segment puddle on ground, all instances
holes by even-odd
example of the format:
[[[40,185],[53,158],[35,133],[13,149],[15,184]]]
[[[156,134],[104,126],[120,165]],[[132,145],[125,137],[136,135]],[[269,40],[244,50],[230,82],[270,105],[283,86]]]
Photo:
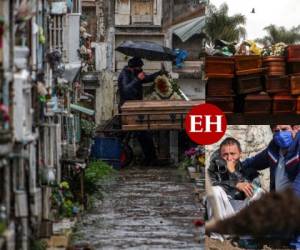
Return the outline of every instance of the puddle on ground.
[[[193,195],[194,186],[174,168],[150,169],[140,169],[128,169],[120,171],[120,178],[115,182],[105,186],[106,195],[103,201],[96,202],[93,209],[82,216],[76,227],[76,232],[74,235],[73,244],[89,244],[96,249],[130,249],[134,250],[147,249],[190,249],[204,249],[204,244],[196,241],[195,227],[192,223],[194,219],[198,219],[203,217],[200,207],[195,201]]]

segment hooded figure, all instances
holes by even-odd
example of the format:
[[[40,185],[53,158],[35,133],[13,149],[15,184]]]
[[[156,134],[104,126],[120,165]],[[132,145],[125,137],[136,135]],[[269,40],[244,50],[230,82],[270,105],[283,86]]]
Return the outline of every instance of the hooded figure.
[[[144,73],[142,68],[144,65],[143,61],[137,57],[132,57],[128,62],[128,66],[125,66],[119,76],[118,80],[118,84],[120,99],[119,108],[127,100],[143,100],[143,84],[153,82],[157,76],[164,72],[160,71],[150,75],[147,75]]]
[[[147,75],[144,73],[142,68],[144,65],[143,61],[137,57],[133,57],[128,61],[128,65],[124,67],[118,78],[118,85],[120,98],[119,105],[119,112],[121,112],[120,107],[128,100],[143,100],[143,84],[148,83],[154,81],[156,77],[163,73],[163,70],[150,75]],[[147,165],[156,164],[157,161],[155,149],[152,137],[150,133],[146,131],[141,131],[136,133],[137,138],[141,146],[144,156],[144,160],[143,165]]]

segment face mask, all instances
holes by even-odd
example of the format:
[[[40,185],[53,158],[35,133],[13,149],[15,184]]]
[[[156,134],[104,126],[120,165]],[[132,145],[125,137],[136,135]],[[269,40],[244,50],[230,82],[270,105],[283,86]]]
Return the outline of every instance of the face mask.
[[[287,149],[288,148],[292,145],[293,141],[292,133],[289,131],[280,131],[275,133],[273,138],[276,145],[283,149]]]

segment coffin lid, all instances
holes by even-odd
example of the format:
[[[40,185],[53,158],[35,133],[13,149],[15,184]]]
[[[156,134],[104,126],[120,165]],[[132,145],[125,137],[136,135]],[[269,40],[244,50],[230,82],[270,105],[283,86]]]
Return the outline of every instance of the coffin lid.
[[[194,101],[176,100],[152,101],[143,101],[139,100],[141,101],[128,101],[123,104],[121,108],[122,111],[140,112],[143,111],[175,111],[188,110],[195,106],[196,106],[205,102],[201,100]]]
[[[239,61],[246,60],[256,60],[261,59],[261,56],[257,55],[236,55],[235,54],[234,59]]]
[[[218,61],[226,63],[234,64],[234,59],[233,57],[229,57],[215,56],[206,56],[205,60],[207,61],[205,62],[210,61]]]

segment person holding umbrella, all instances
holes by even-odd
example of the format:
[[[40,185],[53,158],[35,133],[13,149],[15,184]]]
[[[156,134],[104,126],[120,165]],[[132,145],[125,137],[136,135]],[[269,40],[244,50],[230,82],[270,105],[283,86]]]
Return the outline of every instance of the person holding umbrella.
[[[120,97],[119,106],[119,111],[121,112],[120,107],[128,100],[143,100],[143,84],[154,81],[156,77],[165,73],[165,69],[162,63],[162,70],[150,75],[146,75],[143,71],[144,64],[141,58],[153,61],[173,61],[176,57],[175,53],[169,48],[168,48],[156,43],[145,41],[125,41],[117,47],[116,51],[132,57],[128,62],[128,65],[124,67],[118,78],[118,85]],[[143,165],[149,165],[158,163],[152,136],[148,131],[140,131],[136,133],[145,157]]]
[[[164,69],[153,74],[149,75],[145,74],[142,68],[144,64],[142,60],[137,57],[133,57],[128,61],[128,65],[124,67],[118,78],[118,85],[120,98],[119,105],[119,112],[121,112],[120,108],[124,103],[125,101],[132,100],[143,100],[143,84],[148,83],[154,81],[156,77],[160,75],[165,73]],[[143,165],[147,166],[158,163],[157,162],[156,152],[151,134],[147,131],[140,131],[135,133],[141,146],[144,156]]]
[[[166,73],[163,63],[162,66],[162,70],[151,75],[147,75],[143,72],[143,68],[144,64],[141,58],[143,58],[152,61],[172,61],[176,59],[176,54],[170,49],[166,47],[160,45],[156,43],[144,41],[125,41],[117,47],[116,51],[132,57],[128,62],[128,65],[124,67],[118,78],[118,85],[120,97],[119,110],[121,106],[125,101],[130,100],[143,100],[143,84],[148,83],[154,81],[157,76]]]
[[[164,74],[165,70],[163,69],[155,73],[148,75],[145,74],[142,68],[144,65],[143,61],[137,57],[132,57],[128,62],[128,66],[125,66],[121,72],[118,79],[118,85],[120,97],[119,108],[123,105],[125,101],[130,100],[143,100],[143,84],[153,82],[157,76]]]

